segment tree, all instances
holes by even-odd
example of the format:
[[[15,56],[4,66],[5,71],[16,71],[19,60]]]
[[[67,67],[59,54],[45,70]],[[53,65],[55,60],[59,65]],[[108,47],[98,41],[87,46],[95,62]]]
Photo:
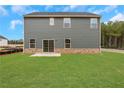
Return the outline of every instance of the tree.
[[[102,29],[101,34],[101,38],[102,42],[101,40],[102,46],[102,47],[117,48],[124,48],[124,21],[118,21],[114,22],[108,22],[107,24],[103,23],[101,25],[101,31]]]

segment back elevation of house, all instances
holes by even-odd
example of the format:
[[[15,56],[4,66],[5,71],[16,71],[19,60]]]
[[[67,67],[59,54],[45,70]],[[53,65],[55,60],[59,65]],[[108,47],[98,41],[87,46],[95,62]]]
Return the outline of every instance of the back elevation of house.
[[[92,13],[82,12],[81,13],[75,12],[34,12],[24,16],[24,53],[34,53],[50,52],[69,53],[75,54],[76,53],[99,53],[100,51],[100,40],[101,36],[100,25],[100,16]]]

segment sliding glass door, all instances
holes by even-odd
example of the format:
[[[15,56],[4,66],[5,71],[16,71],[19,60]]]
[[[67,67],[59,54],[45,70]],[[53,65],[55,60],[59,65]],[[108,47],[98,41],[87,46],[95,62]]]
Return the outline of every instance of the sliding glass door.
[[[43,52],[54,52],[54,40],[43,40]]]

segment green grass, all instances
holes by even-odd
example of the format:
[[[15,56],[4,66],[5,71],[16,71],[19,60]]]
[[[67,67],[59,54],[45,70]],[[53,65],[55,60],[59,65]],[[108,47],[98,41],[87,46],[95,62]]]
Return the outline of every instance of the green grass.
[[[14,54],[3,56],[0,57],[0,83],[0,87],[40,87],[44,88],[49,87],[53,87],[57,88],[58,87],[62,87],[66,88],[69,87],[77,87],[75,88],[82,87],[124,87],[124,54],[114,53],[104,52],[100,54],[90,55],[79,55],[81,54],[75,55],[63,55],[60,57],[29,57],[29,55],[23,54],[22,53]]]
[[[0,50],[4,49],[5,48],[0,48]]]

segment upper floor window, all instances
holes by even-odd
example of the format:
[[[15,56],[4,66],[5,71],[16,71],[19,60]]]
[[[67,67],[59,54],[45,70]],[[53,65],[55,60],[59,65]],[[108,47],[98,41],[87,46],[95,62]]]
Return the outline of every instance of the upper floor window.
[[[71,28],[71,18],[64,18],[63,23],[63,27],[66,28]]]
[[[29,42],[29,48],[35,48],[36,46],[36,40],[34,39],[30,39]]]
[[[52,26],[54,25],[54,18],[50,18],[49,21],[49,25]]]
[[[98,22],[97,18],[91,18],[90,21],[90,28],[98,28]]]

